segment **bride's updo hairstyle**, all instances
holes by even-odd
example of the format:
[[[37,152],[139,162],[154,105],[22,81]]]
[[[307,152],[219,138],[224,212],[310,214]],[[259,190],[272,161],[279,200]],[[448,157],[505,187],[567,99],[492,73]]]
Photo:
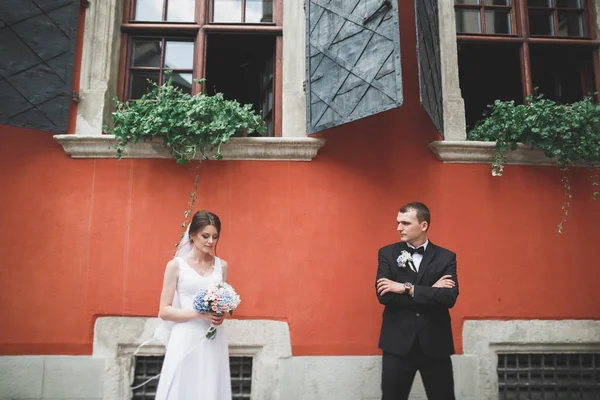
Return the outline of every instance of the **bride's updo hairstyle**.
[[[195,213],[190,224],[189,233],[190,243],[193,243],[193,238],[207,226],[211,225],[215,227],[219,236],[221,232],[221,223],[219,217],[215,214],[206,210],[202,210]],[[216,246],[215,251],[216,253]]]

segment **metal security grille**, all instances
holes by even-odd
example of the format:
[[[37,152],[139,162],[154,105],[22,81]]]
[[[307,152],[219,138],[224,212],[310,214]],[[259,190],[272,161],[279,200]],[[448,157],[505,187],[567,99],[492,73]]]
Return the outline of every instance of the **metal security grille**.
[[[232,396],[233,400],[244,399],[250,399],[251,395],[252,365],[252,357],[230,357],[230,370],[231,376]]]
[[[164,356],[137,356],[135,359],[135,366],[134,379],[132,387],[135,387],[147,381],[147,380],[160,374],[164,358]],[[145,384],[145,385],[133,390],[133,394],[132,399],[137,400],[146,400],[155,398],[158,383],[158,379],[153,379]]]
[[[530,354],[499,354],[497,367],[499,388],[499,400],[505,400],[596,400],[600,399],[600,354],[540,354],[534,353]]]
[[[232,400],[251,399],[252,364],[252,357],[229,357],[230,363],[232,394]],[[160,374],[164,358],[164,356],[137,356],[135,359],[135,364],[134,381],[131,387],[135,387]],[[144,385],[133,390],[132,400],[151,400],[155,399],[158,383],[158,379],[153,379]]]

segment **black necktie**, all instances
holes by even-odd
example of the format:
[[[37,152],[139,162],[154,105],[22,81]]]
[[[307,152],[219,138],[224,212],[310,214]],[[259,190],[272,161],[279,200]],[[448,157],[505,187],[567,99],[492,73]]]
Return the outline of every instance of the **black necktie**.
[[[425,249],[422,245],[421,247],[415,249],[415,248],[408,247],[408,249],[407,249],[410,254],[413,255],[416,253],[423,255],[424,255]]]

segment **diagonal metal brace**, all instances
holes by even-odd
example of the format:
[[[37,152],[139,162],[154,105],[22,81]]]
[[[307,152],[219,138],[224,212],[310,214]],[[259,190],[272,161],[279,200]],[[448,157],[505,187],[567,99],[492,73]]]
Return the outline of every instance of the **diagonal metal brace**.
[[[384,0],[382,4],[372,13],[363,20],[363,24],[365,24],[370,21],[383,9],[391,8],[392,5],[390,0]]]

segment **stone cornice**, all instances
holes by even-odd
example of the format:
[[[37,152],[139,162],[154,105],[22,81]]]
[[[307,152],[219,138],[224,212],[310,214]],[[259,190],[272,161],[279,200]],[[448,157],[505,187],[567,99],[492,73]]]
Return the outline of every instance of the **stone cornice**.
[[[261,137],[253,138],[232,138],[220,149],[224,160],[248,160],[271,161],[310,161],[317,155],[318,151],[325,144],[325,139],[304,137],[271,137],[265,138]],[[116,153],[115,147],[116,141],[113,135],[86,136],[69,134],[71,135],[55,135],[54,137],[63,147],[66,153],[75,158],[114,158]],[[168,149],[164,147],[161,141],[156,140],[148,142],[143,142],[133,145],[128,145],[123,154],[123,158],[171,158]]]
[[[493,153],[497,142],[465,141],[433,141],[429,146],[438,159],[446,163],[482,163],[491,164],[493,160]],[[507,152],[507,157],[506,164],[519,165],[557,165],[556,160],[546,157],[542,151],[536,149],[532,149],[524,144],[519,144],[516,150]]]

